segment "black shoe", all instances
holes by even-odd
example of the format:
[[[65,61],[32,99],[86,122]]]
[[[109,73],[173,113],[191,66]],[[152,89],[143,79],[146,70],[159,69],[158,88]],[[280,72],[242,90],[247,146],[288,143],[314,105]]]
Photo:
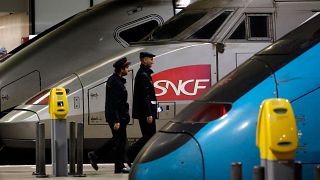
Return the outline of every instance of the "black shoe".
[[[131,169],[132,163],[131,162],[127,162],[127,164]]]
[[[98,169],[97,160],[97,156],[95,155],[93,151],[92,151],[88,153],[88,157],[90,161],[90,163],[94,170],[95,168],[96,172]]]
[[[130,168],[124,168],[120,169],[115,169],[114,172],[115,174],[124,173],[129,173],[130,172]]]

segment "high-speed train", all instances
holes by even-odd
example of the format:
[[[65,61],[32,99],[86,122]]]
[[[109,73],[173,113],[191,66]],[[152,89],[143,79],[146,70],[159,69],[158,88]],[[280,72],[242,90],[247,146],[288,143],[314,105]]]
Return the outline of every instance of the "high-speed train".
[[[57,82],[67,75],[71,74],[77,70],[99,61],[110,54],[118,51],[126,47],[131,43],[139,40],[148,34],[155,28],[174,15],[174,7],[178,7],[182,5],[179,0],[174,2],[178,4],[175,6],[172,0],[108,0],[104,2],[75,15],[40,34],[28,42],[10,52],[0,62],[0,117],[12,108],[26,100],[36,93],[46,88],[51,84]]]
[[[73,74],[45,89],[14,109],[0,120],[0,139],[6,146],[23,147],[34,147],[33,140],[35,136],[35,122],[41,121],[46,122],[47,132],[46,138],[50,140],[50,118],[48,113],[47,100],[49,88],[54,87],[64,87],[68,89],[69,111],[68,121],[83,122],[85,127],[85,148],[92,148],[102,142],[107,137],[111,137],[111,132],[107,129],[104,113],[105,89],[105,81],[113,72],[112,62],[124,56],[132,62],[127,79],[128,99],[130,106],[132,102],[134,77],[139,67],[139,52],[148,51],[157,55],[155,59],[153,79],[159,106],[164,110],[158,114],[157,125],[159,129],[170,120],[175,118],[176,114],[198,97],[204,93],[223,76],[243,62],[249,56],[266,46],[282,35],[303,22],[315,13],[316,7],[320,7],[320,1],[305,1],[284,2],[260,0],[252,0],[248,1],[238,0],[227,1],[221,0],[210,1],[204,0],[192,4],[157,29],[142,42],[120,50],[115,51],[96,63],[83,69],[73,72]],[[129,138],[133,141],[141,136],[137,121],[132,119],[127,129]]]
[[[298,129],[299,144],[294,159],[302,163],[303,179],[313,179],[314,166],[320,163],[320,143],[318,137],[320,123],[319,119],[320,115],[319,107],[320,91],[320,74],[319,70],[320,64],[320,14],[313,18],[263,50],[256,54],[213,86],[209,91],[185,108],[178,116],[159,131],[144,147],[135,160],[129,179],[208,179],[212,180],[231,179],[231,162],[242,162],[243,172],[243,179],[252,179],[252,170],[254,166],[260,164],[260,158],[259,151],[255,144],[255,135],[260,103],[267,98],[284,98],[290,101],[296,118]]]

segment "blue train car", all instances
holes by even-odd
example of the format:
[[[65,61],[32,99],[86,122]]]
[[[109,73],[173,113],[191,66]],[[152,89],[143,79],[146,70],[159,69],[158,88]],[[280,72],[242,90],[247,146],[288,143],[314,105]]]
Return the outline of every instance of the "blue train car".
[[[259,151],[255,144],[255,133],[260,103],[267,98],[285,98],[290,101],[295,113],[298,127],[299,147],[296,153],[295,160],[301,161],[303,169],[303,179],[312,179],[314,166],[320,163],[320,142],[317,135],[320,124],[320,43],[320,15],[318,15],[255,55],[212,87],[210,91],[184,109],[176,118],[164,127],[147,143],[137,157],[128,179],[202,179],[213,180],[230,179],[231,162],[243,162],[243,179],[252,179],[252,168],[260,163]]]

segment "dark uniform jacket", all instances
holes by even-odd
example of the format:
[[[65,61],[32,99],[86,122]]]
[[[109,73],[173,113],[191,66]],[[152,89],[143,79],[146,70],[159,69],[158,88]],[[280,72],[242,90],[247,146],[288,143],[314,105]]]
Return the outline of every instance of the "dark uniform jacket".
[[[125,79],[115,74],[113,74],[113,75],[109,77],[106,83],[106,94],[105,109],[105,113],[106,121],[110,123],[128,123],[130,119],[129,112],[129,106],[127,102],[128,94],[126,89],[124,85],[127,81]]]
[[[149,116],[153,116],[155,119],[157,116],[157,108],[155,92],[153,84],[151,75],[153,72],[151,69],[141,64],[135,78],[134,90],[133,101],[132,117],[137,119],[144,118]]]

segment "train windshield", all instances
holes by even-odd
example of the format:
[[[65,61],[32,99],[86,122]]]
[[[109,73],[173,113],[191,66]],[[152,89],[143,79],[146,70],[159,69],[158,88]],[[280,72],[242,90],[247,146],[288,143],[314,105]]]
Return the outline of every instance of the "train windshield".
[[[190,26],[202,18],[206,13],[204,12],[183,12],[167,21],[165,24],[155,30],[147,39],[147,41],[152,41],[170,39],[176,36],[182,32]]]
[[[191,40],[209,40],[223,26],[232,13],[232,10],[227,10],[215,9],[209,12],[203,11],[188,11],[182,12],[175,16],[169,20],[163,25],[157,28],[149,35],[140,42],[147,41],[151,41],[174,40],[184,40],[182,39]]]

